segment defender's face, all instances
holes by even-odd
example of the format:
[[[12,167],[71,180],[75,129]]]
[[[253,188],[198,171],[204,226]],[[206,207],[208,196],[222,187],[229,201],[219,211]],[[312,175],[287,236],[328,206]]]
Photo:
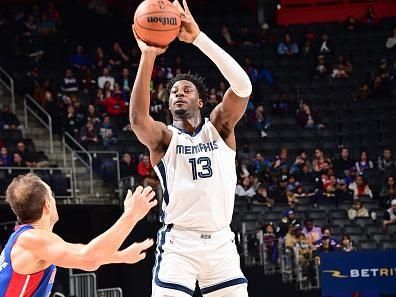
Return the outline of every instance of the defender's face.
[[[50,187],[45,183],[45,185],[48,191],[49,213],[50,218],[50,222],[53,226],[57,221],[58,223],[59,218],[58,211],[57,213],[56,201],[54,197],[53,193]]]
[[[169,103],[169,108],[173,116],[186,117],[191,117],[203,107],[203,100],[199,98],[199,94],[197,89],[195,85],[191,82],[186,80],[180,80],[175,83],[172,88],[170,92]]]

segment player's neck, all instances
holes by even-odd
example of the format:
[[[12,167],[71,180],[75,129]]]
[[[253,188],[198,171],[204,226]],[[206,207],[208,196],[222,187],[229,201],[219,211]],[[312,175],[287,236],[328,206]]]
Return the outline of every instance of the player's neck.
[[[51,224],[49,219],[45,217],[42,217],[41,219],[32,223],[29,224],[35,228],[35,229],[39,229],[43,230],[52,231],[53,227],[53,225]]]
[[[174,118],[173,122],[173,126],[179,129],[187,131],[190,133],[194,133],[198,126],[201,124],[202,120],[201,115],[196,116],[198,117],[186,118]]]

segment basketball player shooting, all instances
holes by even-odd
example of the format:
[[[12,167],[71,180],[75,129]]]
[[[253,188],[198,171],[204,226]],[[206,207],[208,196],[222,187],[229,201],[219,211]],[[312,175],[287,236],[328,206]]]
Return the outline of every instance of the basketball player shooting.
[[[213,61],[230,85],[222,101],[212,112],[209,119],[202,119],[201,110],[207,97],[207,90],[202,78],[196,75],[184,74],[175,76],[167,85],[169,92],[169,107],[173,117],[173,125],[167,126],[149,116],[150,98],[150,80],[156,57],[167,49],[147,45],[135,34],[137,42],[142,52],[138,72],[130,98],[130,121],[132,129],[142,143],[148,147],[153,165],[163,187],[162,219],[164,226],[158,234],[155,266],[153,270],[152,296],[157,297],[172,296],[192,296],[198,279],[203,296],[217,296],[240,297],[247,296],[247,281],[240,268],[239,256],[234,241],[234,235],[229,227],[232,218],[236,180],[235,160],[236,146],[234,127],[244,114],[252,88],[251,83],[247,75],[236,61],[202,32],[191,14],[186,2],[180,3],[175,0],[174,4],[180,12],[182,22],[179,40],[192,44],[200,49],[207,57]]]
[[[115,224],[108,230],[85,245],[68,243],[52,232],[53,227],[58,220],[58,216],[55,199],[49,186],[37,176],[32,174],[27,174],[14,179],[7,189],[6,194],[6,199],[22,225],[18,226],[6,245],[0,257],[0,296],[13,297],[23,297],[27,296],[42,297],[50,296],[56,272],[56,266],[67,268],[75,268],[90,271],[94,271],[101,265],[113,263],[135,263],[145,258],[145,252],[154,242],[150,239],[140,243],[135,243],[123,250],[118,251],[121,245],[138,221],[142,219],[157,202],[153,199],[155,194],[150,187],[144,188],[138,187],[133,194],[129,190],[124,203],[124,212]]]

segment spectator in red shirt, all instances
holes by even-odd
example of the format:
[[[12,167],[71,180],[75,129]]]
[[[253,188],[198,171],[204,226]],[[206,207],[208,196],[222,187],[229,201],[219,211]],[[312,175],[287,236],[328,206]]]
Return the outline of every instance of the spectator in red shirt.
[[[107,114],[110,116],[119,116],[125,113],[127,109],[125,102],[122,96],[122,93],[114,92],[114,94],[109,97],[106,98],[99,103],[104,106]]]
[[[144,179],[144,178],[149,176],[151,171],[152,167],[149,156],[145,154],[140,162],[139,161],[138,168],[138,173],[141,178]]]

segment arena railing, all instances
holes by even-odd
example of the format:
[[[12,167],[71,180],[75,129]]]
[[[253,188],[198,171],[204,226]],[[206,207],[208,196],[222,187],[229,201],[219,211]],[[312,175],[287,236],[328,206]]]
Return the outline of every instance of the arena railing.
[[[100,297],[123,297],[123,292],[121,288],[109,288],[105,289],[101,289],[97,290],[97,296]]]
[[[28,167],[22,167],[2,166],[0,169],[0,178],[3,180],[7,180],[11,183],[12,178],[16,176],[21,174],[34,173],[41,177],[45,182],[47,182],[52,189],[55,193],[55,198],[68,199],[72,198],[74,195],[74,189],[73,172],[72,168],[68,167],[34,167],[36,168]],[[57,194],[57,186],[60,186],[52,183],[51,178],[54,176],[55,172],[61,172],[65,178],[69,179],[69,187],[65,189],[65,192],[70,193],[70,195],[61,195]],[[0,197],[5,198],[5,192],[1,191]],[[52,181],[56,184],[56,178]]]
[[[16,109],[15,102],[15,92],[14,81],[10,74],[2,67],[0,65],[0,82],[3,86],[4,88],[10,92],[11,102],[12,111],[14,114]]]
[[[72,170],[73,174],[73,179],[75,187],[75,197],[78,198],[82,194],[80,190],[77,186],[77,175],[81,173],[77,171],[76,161],[79,160],[82,165],[88,170],[89,174],[89,193],[87,194],[93,195],[93,169],[92,165],[93,163],[91,154],[73,137],[67,132],[65,132],[62,139],[63,147],[63,152],[64,166],[67,166],[67,152],[70,152]],[[85,171],[82,175],[82,180],[85,180],[85,175],[86,177]]]
[[[97,297],[96,279],[96,275],[95,273],[91,273],[73,274],[73,273],[72,269],[69,269],[69,285],[70,295],[73,296],[83,297],[87,296],[92,297]]]
[[[246,266],[263,266],[263,230],[247,230],[246,226],[246,222],[242,222],[242,231],[241,229],[242,237],[242,242],[244,262]],[[249,241],[256,249],[255,250],[249,249]]]
[[[52,155],[54,151],[53,146],[53,131],[52,118],[49,113],[48,113],[28,94],[26,94],[24,98],[24,104],[25,126],[27,130],[29,122],[28,117],[29,113],[34,117],[48,130],[49,138],[49,149]]]
[[[78,155],[81,154],[85,155],[88,152],[91,156],[92,161],[91,170],[93,175],[97,175],[101,176],[107,185],[113,185],[115,189],[115,193],[121,194],[121,191],[119,187],[120,181],[120,172],[119,151],[110,151],[88,150],[74,150],[74,153]],[[115,170],[115,176],[111,175],[113,169]],[[112,161],[112,164],[108,163],[109,160]],[[113,166],[114,168],[107,168]]]

